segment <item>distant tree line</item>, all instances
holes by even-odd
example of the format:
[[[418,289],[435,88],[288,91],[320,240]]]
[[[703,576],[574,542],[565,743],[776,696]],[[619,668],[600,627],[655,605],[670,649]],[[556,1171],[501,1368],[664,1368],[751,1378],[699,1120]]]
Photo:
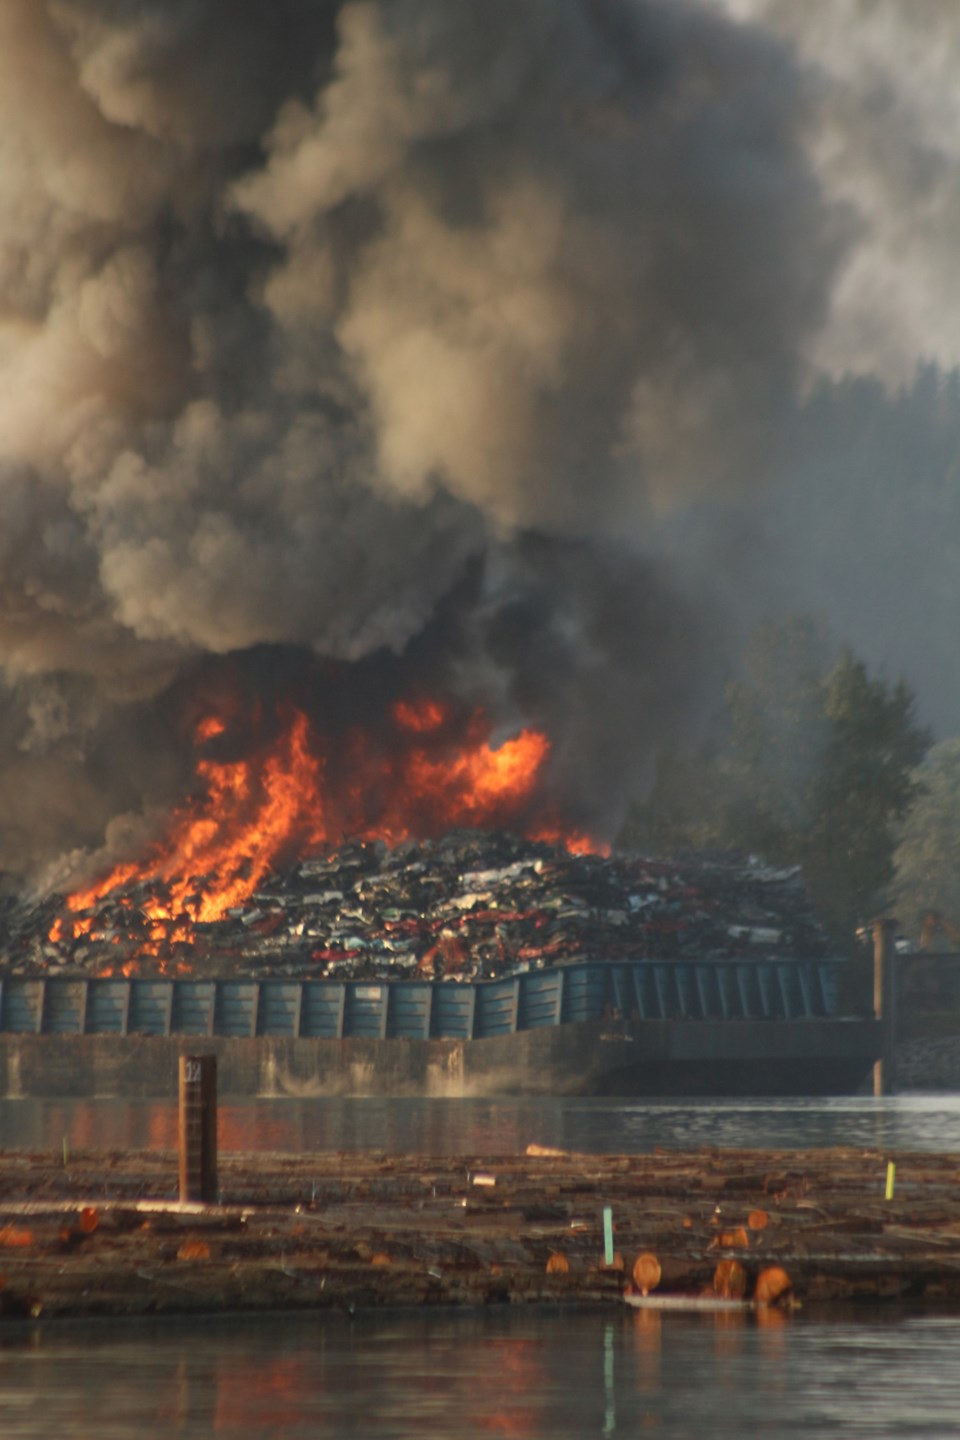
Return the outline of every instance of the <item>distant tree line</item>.
[[[952,858],[946,840],[960,819],[960,740],[922,765],[932,740],[916,717],[915,698],[905,684],[874,677],[850,649],[834,647],[822,627],[808,617],[793,617],[764,625],[754,635],[737,676],[727,684],[721,733],[697,747],[668,749],[659,755],[651,792],[629,815],[620,838],[622,847],[665,855],[708,850],[749,852],[774,865],[801,866],[815,909],[834,940],[843,950],[852,947],[857,928],[898,900],[908,921],[942,893],[933,883],[929,851],[940,855],[942,892],[960,913],[960,859]]]

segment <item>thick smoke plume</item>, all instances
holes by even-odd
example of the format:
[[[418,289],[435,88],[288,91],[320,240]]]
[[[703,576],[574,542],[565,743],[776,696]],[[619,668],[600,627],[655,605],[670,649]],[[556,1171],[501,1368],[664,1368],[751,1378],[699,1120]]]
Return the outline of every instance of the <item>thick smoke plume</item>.
[[[849,213],[857,238],[834,277],[829,318],[815,345],[817,359],[834,377],[849,373],[879,375],[890,385],[910,385],[919,358],[951,371],[960,362],[957,317],[960,306],[960,281],[955,260],[960,211],[956,174],[960,153],[960,8],[950,0],[822,0],[810,5],[790,0],[712,0],[716,7],[751,25],[760,24],[788,45],[811,99],[806,147],[821,187]]]
[[[554,736],[555,787],[578,812],[609,823],[658,740],[692,714],[721,639],[708,580],[673,579],[662,537],[666,520],[706,505],[736,506],[775,471],[784,422],[794,414],[839,268],[856,233],[847,208],[828,201],[805,145],[813,127],[811,85],[785,42],[711,6],[657,0],[90,0],[5,0],[0,12],[0,754],[0,865],[30,870],[77,846],[96,847],[163,809],[188,780],[182,708],[232,666],[270,693],[299,656],[306,673],[335,661],[375,681],[401,661],[462,694],[485,698],[504,728],[534,719]]]

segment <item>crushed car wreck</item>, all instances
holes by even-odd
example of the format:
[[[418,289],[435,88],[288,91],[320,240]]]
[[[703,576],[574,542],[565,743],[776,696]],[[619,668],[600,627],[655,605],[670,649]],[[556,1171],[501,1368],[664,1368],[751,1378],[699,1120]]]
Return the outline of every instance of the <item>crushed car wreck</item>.
[[[162,881],[153,880],[115,889],[90,908],[74,910],[61,895],[9,904],[3,920],[0,971],[9,973],[171,975],[383,979],[416,977],[462,981],[494,979],[526,970],[587,961],[728,959],[740,956],[824,959],[830,949],[810,907],[799,872],[702,858],[682,864],[627,856],[576,855],[558,847],[497,833],[455,832],[438,841],[411,842],[391,849],[381,842],[355,843],[306,859],[272,875],[245,901],[214,922],[193,921],[188,913],[169,914]]]

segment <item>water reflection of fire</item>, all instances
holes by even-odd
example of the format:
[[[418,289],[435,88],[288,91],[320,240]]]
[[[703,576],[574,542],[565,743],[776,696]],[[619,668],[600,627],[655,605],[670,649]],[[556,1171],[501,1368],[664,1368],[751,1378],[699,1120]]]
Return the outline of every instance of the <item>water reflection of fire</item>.
[[[213,923],[247,901],[267,875],[284,865],[352,839],[382,840],[391,845],[410,839],[433,839],[453,829],[506,830],[582,853],[603,848],[586,835],[566,828],[544,798],[544,782],[551,741],[531,727],[494,746],[490,723],[479,708],[465,714],[434,698],[395,702],[383,729],[353,728],[336,737],[319,734],[303,711],[290,707],[279,713],[271,738],[253,744],[240,759],[230,753],[231,727],[223,715],[207,714],[195,726],[197,786],[191,799],[174,811],[168,831],[142,860],[121,864],[95,884],[68,897],[70,917],[57,920],[49,935],[53,942],[97,935],[92,911],[106,897],[134,885],[146,887],[139,908],[151,923],[140,954],[158,956],[194,943],[196,923]]]

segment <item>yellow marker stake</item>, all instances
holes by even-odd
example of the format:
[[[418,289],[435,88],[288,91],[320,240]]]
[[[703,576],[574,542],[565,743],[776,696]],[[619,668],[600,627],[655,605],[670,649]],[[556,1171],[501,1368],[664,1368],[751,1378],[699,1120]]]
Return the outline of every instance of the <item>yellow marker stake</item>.
[[[895,1171],[895,1162],[888,1162],[887,1169],[885,1198],[888,1201],[892,1200],[894,1193]]]

